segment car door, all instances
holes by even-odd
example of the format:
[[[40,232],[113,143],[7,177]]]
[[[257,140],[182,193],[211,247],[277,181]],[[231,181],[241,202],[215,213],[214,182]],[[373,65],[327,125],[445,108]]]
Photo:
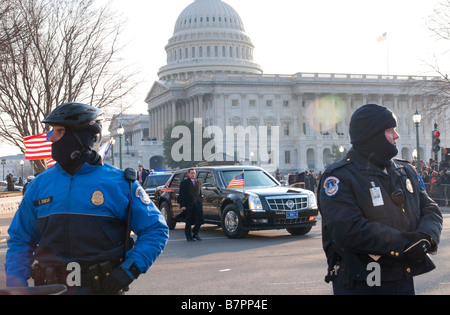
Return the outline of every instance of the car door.
[[[206,171],[200,172],[198,178],[200,178],[202,187],[203,203],[203,209],[205,220],[214,221],[220,221],[219,209],[221,200],[222,198],[215,179],[214,173],[211,171]]]
[[[175,217],[181,212],[179,202],[178,204],[179,189],[182,179],[181,179],[184,174],[185,173],[179,173],[174,175],[167,189],[170,199],[172,213],[173,217]]]

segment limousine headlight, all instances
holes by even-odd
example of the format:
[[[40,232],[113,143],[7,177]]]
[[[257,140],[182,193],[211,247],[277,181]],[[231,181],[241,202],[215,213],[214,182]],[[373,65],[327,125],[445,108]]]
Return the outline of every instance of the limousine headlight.
[[[308,197],[308,208],[311,209],[316,209],[318,208],[316,199],[315,194],[311,191],[307,191]]]
[[[249,194],[249,199],[248,197],[249,205],[249,209],[252,210],[263,210],[263,207],[260,199],[258,195],[250,193]]]

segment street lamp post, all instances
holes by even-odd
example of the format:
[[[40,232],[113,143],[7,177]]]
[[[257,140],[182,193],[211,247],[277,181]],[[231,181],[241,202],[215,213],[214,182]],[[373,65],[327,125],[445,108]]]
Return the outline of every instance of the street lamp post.
[[[113,137],[111,140],[111,162],[113,166],[115,166],[114,155],[114,149],[115,141]]]
[[[119,135],[119,153],[120,169],[122,169],[122,136],[124,133],[124,129],[122,125],[123,124],[120,124],[118,130],[117,128],[117,132]]]
[[[1,162],[2,167],[3,165],[3,175],[2,180],[6,179],[5,178],[5,169],[6,159],[2,159]]]
[[[21,180],[19,180],[19,186],[23,186],[24,182],[24,161],[22,160],[20,160],[21,172]]]
[[[125,140],[126,144],[125,142],[127,149],[127,153],[125,154],[129,155],[130,153],[129,154],[129,149],[130,141],[128,137],[127,136]]]
[[[341,145],[339,148],[340,155],[341,159],[343,158],[343,154],[345,150],[343,146]]]
[[[416,132],[417,150],[417,168],[420,175],[421,172],[420,153],[419,140],[419,126],[422,118],[417,109],[415,113],[413,116],[413,122],[415,123],[416,127]]]

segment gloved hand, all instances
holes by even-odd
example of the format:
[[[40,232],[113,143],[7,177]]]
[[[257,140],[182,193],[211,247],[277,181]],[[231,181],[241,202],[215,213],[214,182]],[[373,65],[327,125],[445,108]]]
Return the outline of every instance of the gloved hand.
[[[128,275],[126,271],[119,267],[115,269],[114,269],[108,277],[104,280],[103,284],[103,288],[104,294],[106,294],[110,295],[115,294],[126,287],[133,282],[134,279],[133,279]]]
[[[414,232],[412,233],[407,233],[406,237],[411,241],[407,247],[404,251],[404,255],[412,262],[417,263],[422,261],[430,250],[432,246],[431,243],[431,237],[422,233]]]

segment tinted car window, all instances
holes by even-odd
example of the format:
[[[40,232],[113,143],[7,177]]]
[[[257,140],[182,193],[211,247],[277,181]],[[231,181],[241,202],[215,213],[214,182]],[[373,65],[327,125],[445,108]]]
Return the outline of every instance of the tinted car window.
[[[165,174],[163,175],[152,175],[147,177],[145,184],[145,188],[152,188],[160,186],[165,185],[167,181],[171,176],[171,174]]]
[[[202,185],[205,183],[206,174],[208,173],[204,172],[199,172],[197,176],[197,180],[201,186]]]
[[[172,188],[179,188],[180,182],[181,182],[180,179],[180,175],[182,174],[175,174],[171,182],[169,187]]]
[[[205,183],[210,184],[212,185],[210,186],[216,186],[216,183],[215,182],[213,173],[210,172],[209,174],[208,172],[206,178]]]
[[[211,172],[199,172],[197,178],[197,179],[201,186],[202,185],[206,184],[210,184],[210,186],[216,186],[216,182],[215,182],[213,173]]]

